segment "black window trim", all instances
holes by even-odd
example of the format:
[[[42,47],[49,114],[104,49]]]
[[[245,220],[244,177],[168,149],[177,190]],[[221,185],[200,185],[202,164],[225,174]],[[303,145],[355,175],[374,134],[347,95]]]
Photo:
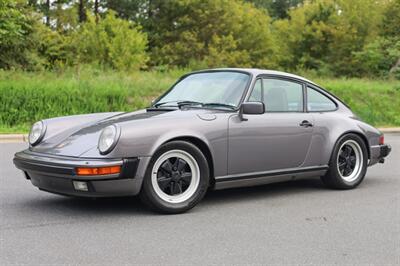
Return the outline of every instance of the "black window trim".
[[[304,81],[294,78],[286,76],[269,74],[260,74],[255,77],[255,81],[252,86],[249,90],[249,92],[244,101],[246,102],[250,102],[249,99],[254,89],[257,80],[261,79],[262,89],[262,100],[264,100],[264,90],[263,79],[277,79],[281,80],[300,84],[302,87],[302,99],[303,107],[302,111],[267,111],[266,109],[264,113],[303,113],[307,112],[306,101],[306,88],[307,86]]]

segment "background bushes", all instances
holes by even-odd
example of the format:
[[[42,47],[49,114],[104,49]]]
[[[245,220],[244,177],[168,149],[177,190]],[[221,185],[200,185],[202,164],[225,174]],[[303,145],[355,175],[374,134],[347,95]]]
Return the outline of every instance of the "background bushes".
[[[51,70],[90,64],[97,67],[128,71],[142,69],[187,67],[191,68],[218,67],[255,67],[294,71],[312,70],[320,75],[375,78],[398,77],[400,70],[400,0],[173,0],[28,0],[0,0],[0,68],[32,70],[44,69]]]
[[[171,86],[179,76],[187,71],[181,70],[162,72],[133,72],[129,74],[125,72],[105,71],[99,71],[95,69],[82,69],[78,77],[73,71],[62,73],[47,73],[35,74],[23,72],[0,71],[0,131],[5,132],[16,131],[23,132],[28,130],[32,122],[47,118],[73,114],[116,111],[130,111],[149,106],[150,102]],[[400,126],[400,84],[395,81],[376,81],[365,79],[321,79],[315,78],[317,82],[342,99],[364,120],[377,126]]]

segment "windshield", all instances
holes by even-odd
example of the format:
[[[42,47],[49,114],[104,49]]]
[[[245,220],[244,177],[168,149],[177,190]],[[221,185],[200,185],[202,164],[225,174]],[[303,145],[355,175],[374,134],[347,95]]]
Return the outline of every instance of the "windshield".
[[[207,73],[197,73],[189,75],[179,82],[165,95],[160,99],[157,102],[154,106],[178,106],[180,102],[189,105],[199,105],[211,107],[237,107],[240,101],[250,77],[248,74],[236,72],[209,72]]]

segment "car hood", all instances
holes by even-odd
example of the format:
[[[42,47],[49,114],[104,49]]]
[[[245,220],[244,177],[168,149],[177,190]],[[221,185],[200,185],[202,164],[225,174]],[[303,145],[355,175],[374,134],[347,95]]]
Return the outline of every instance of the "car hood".
[[[79,157],[88,151],[93,149],[97,149],[98,140],[101,132],[104,128],[110,125],[115,124],[121,127],[127,126],[132,127],[142,127],[148,124],[155,123],[160,119],[164,122],[169,119],[173,123],[177,119],[188,119],[192,121],[193,119],[204,120],[212,119],[213,113],[222,111],[202,109],[184,109],[171,111],[161,110],[148,111],[146,110],[141,110],[134,112],[122,113],[103,119],[103,118],[71,128],[68,128],[68,121],[66,121],[65,127],[66,129],[48,138],[38,145],[30,148],[31,151],[49,154],[75,157]],[[51,123],[47,125],[51,128]],[[99,157],[102,157],[99,153]]]

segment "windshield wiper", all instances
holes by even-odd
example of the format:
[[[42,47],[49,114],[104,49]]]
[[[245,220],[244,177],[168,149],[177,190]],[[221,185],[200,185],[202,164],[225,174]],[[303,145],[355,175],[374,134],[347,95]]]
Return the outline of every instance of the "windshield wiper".
[[[205,107],[220,107],[232,109],[236,109],[236,106],[231,104],[219,103],[212,103],[214,102],[208,103],[204,103],[195,101],[183,100],[181,101],[169,101],[155,104],[154,107],[157,108],[161,106],[176,107],[181,108],[187,106],[200,105],[198,106]],[[176,103],[176,105],[168,105],[166,104]]]
[[[162,102],[154,104],[154,105],[152,106],[157,108],[163,105],[169,104],[170,103],[174,103],[178,101],[168,101],[166,102]]]
[[[180,108],[184,106],[193,105],[199,105],[203,106],[203,103],[194,101],[181,101],[177,102],[178,107]]]
[[[231,109],[236,109],[236,106],[231,104],[219,103],[203,103],[202,106],[205,107],[223,107]]]
[[[176,107],[180,108],[187,105],[203,105],[203,103],[194,101],[184,100],[180,100],[182,101],[170,101],[158,103],[155,104],[154,107],[159,108],[157,107],[163,106],[167,106]],[[167,105],[165,104],[176,103],[176,105]]]

